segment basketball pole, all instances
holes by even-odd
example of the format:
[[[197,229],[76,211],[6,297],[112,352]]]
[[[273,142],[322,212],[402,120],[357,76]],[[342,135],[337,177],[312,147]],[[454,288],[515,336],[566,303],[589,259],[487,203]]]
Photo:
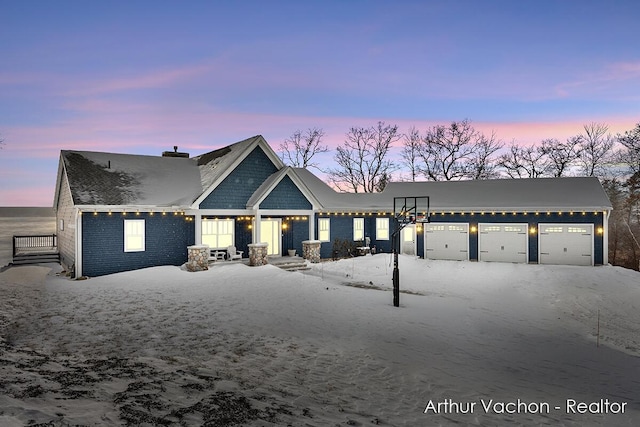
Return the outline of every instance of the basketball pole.
[[[393,235],[393,242],[392,242],[394,249],[394,266],[392,275],[393,287],[393,303],[394,307],[399,307],[399,277],[398,254],[398,245],[399,241],[398,236],[398,230]],[[399,230],[398,224],[395,229]]]
[[[400,234],[402,229],[406,226],[408,222],[415,224],[418,216],[418,199],[426,199],[426,209],[423,213],[423,222],[425,217],[429,219],[430,199],[428,195],[422,197],[395,197],[393,202],[394,210],[395,229],[392,235],[392,241],[394,265],[392,274],[393,290],[393,303],[394,307],[399,307],[400,303],[399,267],[398,256],[400,249]],[[413,204],[409,207],[407,201],[413,199]],[[402,199],[402,209],[398,210],[399,203]]]

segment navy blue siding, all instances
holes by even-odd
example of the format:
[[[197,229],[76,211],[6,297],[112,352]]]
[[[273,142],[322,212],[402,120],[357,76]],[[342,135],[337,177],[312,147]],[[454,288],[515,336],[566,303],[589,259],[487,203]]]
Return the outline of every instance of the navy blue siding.
[[[265,199],[260,206],[261,209],[278,209],[301,210],[310,210],[313,206],[293,182],[289,176],[285,176]]]
[[[556,212],[542,212],[537,215],[533,213],[506,213],[502,213],[468,214],[432,213],[431,218],[432,223],[444,222],[451,223],[469,223],[470,228],[475,227],[477,231],[478,223],[527,223],[529,229],[536,228],[536,233],[528,233],[529,263],[538,263],[538,232],[539,224],[550,223],[563,223],[594,224],[594,264],[599,265],[603,264],[603,235],[597,233],[597,229],[603,226],[603,213],[588,212],[584,214],[580,212],[571,214],[567,212],[560,213]],[[478,233],[469,231],[469,260],[478,260]]]
[[[237,217],[234,223],[235,227],[234,232],[236,250],[243,251],[243,257],[247,259],[249,255],[248,244],[252,243],[252,230],[249,226],[253,223],[249,220],[238,220]]]
[[[169,214],[165,216],[158,213],[151,215],[142,212],[140,215],[115,213],[111,215],[100,213],[96,215],[85,213],[82,218],[82,251],[83,261],[82,274],[88,276],[97,276],[155,266],[168,265],[181,265],[187,261],[187,246],[194,245],[194,222],[186,220],[185,216]],[[139,252],[124,252],[124,219],[145,219],[145,251]]]
[[[370,246],[375,247],[377,252],[391,252],[391,235],[394,229],[394,222],[393,218],[389,218],[389,240],[376,240],[376,218],[388,218],[388,217],[373,215],[334,215],[328,216],[324,215],[316,218],[315,225],[315,234],[318,239],[318,218],[330,218],[330,241],[321,243],[321,258],[330,258],[332,254],[334,240],[339,239],[353,241],[353,218],[364,217],[364,233],[365,237],[370,237],[371,241]]]
[[[470,228],[469,237],[469,260],[478,260],[478,223],[527,223],[529,229],[536,228],[536,233],[528,233],[529,263],[538,263],[538,234],[539,224],[552,223],[594,224],[594,264],[599,265],[603,264],[603,235],[598,233],[597,229],[603,227],[603,214],[591,212],[582,213],[578,212],[571,214],[567,212],[560,213],[556,212],[542,212],[537,215],[533,213],[495,213],[476,214],[444,213],[432,213],[430,220],[434,223],[442,222],[449,223],[468,223]],[[324,218],[330,218],[330,241],[322,243],[321,250],[321,257],[330,258],[334,239],[353,239],[353,217],[360,217],[356,215],[318,216]],[[375,219],[380,216],[373,215],[371,216],[365,215],[365,236],[371,237],[371,245],[376,245],[378,252],[391,252],[391,240],[375,240]],[[424,231],[417,233],[417,244],[418,256],[424,257]],[[390,217],[390,234],[394,229],[394,219]],[[317,218],[315,224],[317,237]],[[475,227],[475,232],[470,230]]]
[[[277,168],[260,147],[256,147],[202,202],[200,205],[200,209],[244,209],[249,199],[259,186],[271,175],[277,171]]]
[[[309,240],[309,224],[308,220],[294,220],[283,218],[282,223],[287,225],[286,229],[282,231],[282,239],[281,246],[283,250],[283,254],[287,254],[287,249],[295,249],[298,256],[302,256],[302,241]]]

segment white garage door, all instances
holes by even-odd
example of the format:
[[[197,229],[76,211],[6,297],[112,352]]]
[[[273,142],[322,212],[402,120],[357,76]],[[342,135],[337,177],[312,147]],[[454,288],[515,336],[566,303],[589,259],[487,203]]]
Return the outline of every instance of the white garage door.
[[[527,251],[528,243],[528,224],[493,224],[481,223],[479,226],[479,261],[491,261],[521,263],[528,263]]]
[[[539,264],[586,265],[593,265],[593,224],[539,224]]]
[[[425,226],[425,258],[431,259],[450,260],[468,260],[469,240],[468,231],[470,226],[466,223],[427,223]]]

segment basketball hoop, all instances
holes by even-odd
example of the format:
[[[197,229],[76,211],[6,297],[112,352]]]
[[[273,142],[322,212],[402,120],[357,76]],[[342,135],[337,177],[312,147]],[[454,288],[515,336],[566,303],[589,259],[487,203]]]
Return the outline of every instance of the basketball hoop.
[[[399,277],[398,256],[400,241],[399,237],[401,230],[410,224],[429,222],[430,200],[428,196],[412,196],[408,197],[394,197],[393,212],[396,223],[395,230],[392,235],[392,244],[394,257],[393,282],[393,305],[399,308]]]

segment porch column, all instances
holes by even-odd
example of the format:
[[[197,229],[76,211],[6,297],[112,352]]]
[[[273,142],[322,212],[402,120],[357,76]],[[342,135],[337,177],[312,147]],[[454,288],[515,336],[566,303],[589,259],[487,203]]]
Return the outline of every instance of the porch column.
[[[198,212],[194,214],[195,218],[195,240],[194,238],[195,245],[201,245],[202,243],[202,214]]]
[[[260,242],[261,230],[261,214],[259,209],[256,209],[254,214],[255,216],[255,223],[253,228],[252,239],[252,243],[262,243]]]
[[[315,225],[314,227],[315,221],[315,212],[311,211],[309,215],[308,214],[308,219],[309,237],[308,235],[309,240],[315,240]]]

